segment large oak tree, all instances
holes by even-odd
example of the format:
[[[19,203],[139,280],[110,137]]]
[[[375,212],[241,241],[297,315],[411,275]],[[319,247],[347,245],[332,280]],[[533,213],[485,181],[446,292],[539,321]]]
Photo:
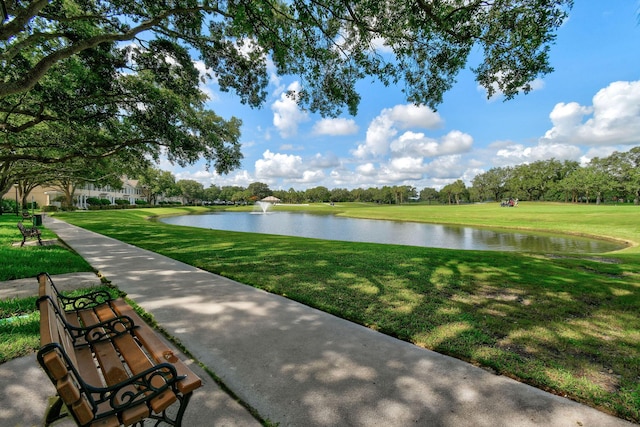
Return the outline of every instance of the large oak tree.
[[[205,108],[193,59],[202,60],[222,91],[234,91],[242,102],[257,108],[265,102],[269,63],[279,75],[296,75],[301,81],[301,91],[292,95],[304,107],[324,115],[356,114],[360,99],[355,84],[368,77],[402,89],[408,101],[436,108],[475,48],[482,53],[479,63],[471,66],[479,83],[491,97],[498,90],[508,99],[531,89],[530,82],[551,71],[548,54],[557,30],[566,17],[573,0],[363,0],[359,1],[331,0],[2,0],[0,43],[0,163],[21,161],[62,162],[77,156],[100,158],[125,151],[133,158],[166,156],[180,163],[191,163],[202,157],[219,172],[227,172],[240,165],[239,119],[225,120]]]
[[[359,99],[354,86],[359,79],[371,74],[387,83],[403,82],[409,100],[434,106],[442,100],[442,94],[451,86],[458,71],[465,66],[472,46],[483,48],[484,59],[474,72],[491,97],[497,88],[508,97],[530,89],[528,82],[552,70],[547,60],[549,47],[573,0],[412,0],[367,1],[323,0],[204,0],[142,1],[4,0],[8,7],[8,16],[0,28],[0,41],[4,41],[0,73],[5,76],[0,85],[0,97],[29,91],[58,62],[104,43],[128,41],[136,38],[170,40],[196,50],[218,79],[223,90],[234,89],[249,104],[258,105],[263,101],[268,78],[266,70],[267,60],[271,59],[280,74],[296,74],[304,79],[301,101],[307,101],[312,109],[328,113],[345,105],[354,113]]]

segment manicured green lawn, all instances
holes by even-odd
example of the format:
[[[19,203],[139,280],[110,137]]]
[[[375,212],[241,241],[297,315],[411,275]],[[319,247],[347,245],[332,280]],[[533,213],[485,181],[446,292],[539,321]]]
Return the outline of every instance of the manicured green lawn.
[[[36,304],[37,296],[23,298],[12,298],[0,300],[0,363],[19,357],[27,355],[37,350],[40,345],[40,313],[36,309]],[[90,289],[93,291],[103,290],[111,293],[114,298],[120,296],[119,292],[112,287],[106,285]],[[71,292],[65,292],[65,294],[70,296],[79,295],[86,293],[88,289],[79,289]],[[34,288],[37,288],[37,283],[34,277]]]
[[[20,248],[19,244],[22,240],[22,236],[16,225],[19,219],[14,215],[6,213],[0,216],[0,281],[31,277],[35,277],[39,272],[46,271],[52,274],[87,271],[92,271],[91,267],[83,258],[61,245],[34,246],[26,245]],[[56,239],[56,235],[45,227],[39,226],[43,240]],[[29,220],[24,222],[25,226],[32,226]],[[27,242],[34,242],[30,238]]]
[[[439,351],[638,422],[640,417],[640,250],[636,246],[612,254],[584,255],[467,251],[343,242],[176,227],[146,220],[148,216],[203,212],[202,207],[69,213],[58,216],[64,220],[260,288],[273,292],[425,347]],[[518,208],[500,208],[497,204],[458,206],[432,206],[318,205],[289,208],[325,213],[339,213],[354,217],[383,218],[552,231],[613,238],[635,243],[640,242],[639,206],[600,206],[521,203]]]
[[[34,290],[38,290],[35,276],[42,271],[47,271],[53,274],[87,271],[92,271],[90,265],[81,257],[72,251],[59,245],[14,247],[14,243],[22,241],[22,237],[16,225],[19,219],[14,215],[6,214],[0,215],[0,282],[13,279],[33,277]],[[0,300],[0,363],[32,352],[39,347],[39,314],[35,309],[36,296],[30,298]],[[42,232],[42,240],[56,239],[56,235],[44,227],[38,227]],[[30,226],[29,222],[25,220],[25,226]]]

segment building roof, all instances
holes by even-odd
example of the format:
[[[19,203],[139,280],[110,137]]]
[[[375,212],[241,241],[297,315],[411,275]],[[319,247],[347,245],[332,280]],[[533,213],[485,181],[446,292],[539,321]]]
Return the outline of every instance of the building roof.
[[[265,202],[274,203],[278,203],[282,201],[278,198],[274,196],[268,196],[262,199],[261,200],[261,201]]]

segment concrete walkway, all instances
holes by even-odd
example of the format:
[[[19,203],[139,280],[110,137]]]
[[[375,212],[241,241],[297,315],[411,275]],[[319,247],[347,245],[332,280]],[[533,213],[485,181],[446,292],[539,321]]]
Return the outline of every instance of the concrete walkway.
[[[587,426],[599,427],[628,426],[632,424],[590,408],[434,352],[428,351],[289,300],[203,271],[173,260],[67,224],[48,217],[45,224],[99,271],[155,317],[161,326],[185,345],[196,359],[215,372],[231,390],[266,419],[281,426],[460,426]],[[208,389],[199,389],[194,396],[194,402],[186,413],[197,414],[221,398],[210,394]],[[218,424],[206,415],[185,421],[185,426],[209,426]]]

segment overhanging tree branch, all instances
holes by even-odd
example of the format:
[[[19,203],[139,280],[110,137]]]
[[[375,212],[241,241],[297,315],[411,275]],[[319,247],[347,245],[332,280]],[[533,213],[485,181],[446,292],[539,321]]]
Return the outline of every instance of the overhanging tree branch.
[[[0,83],[0,99],[9,95],[15,94],[29,90],[45,75],[50,68],[58,62],[86,50],[91,49],[103,43],[121,42],[134,39],[139,34],[153,28],[172,15],[180,15],[203,12],[211,12],[218,9],[202,6],[203,7],[172,9],[167,10],[152,18],[147,20],[125,32],[112,34],[107,33],[72,42],[69,46],[55,51],[40,60],[27,72],[19,78]],[[24,27],[25,22],[22,26],[8,24],[2,27],[1,35],[6,40]],[[35,12],[27,17],[25,12],[25,19],[29,20],[35,17]],[[33,9],[37,13],[42,7]],[[48,3],[46,0],[38,3]],[[5,27],[11,27],[13,31]],[[14,22],[17,18],[9,23]]]
[[[7,12],[14,14],[14,18],[5,24],[3,23],[0,27],[0,41],[6,41],[20,32],[24,30],[29,21],[33,19],[39,12],[49,4],[49,0],[35,0],[29,2],[28,6],[25,8],[17,10],[10,10]]]

